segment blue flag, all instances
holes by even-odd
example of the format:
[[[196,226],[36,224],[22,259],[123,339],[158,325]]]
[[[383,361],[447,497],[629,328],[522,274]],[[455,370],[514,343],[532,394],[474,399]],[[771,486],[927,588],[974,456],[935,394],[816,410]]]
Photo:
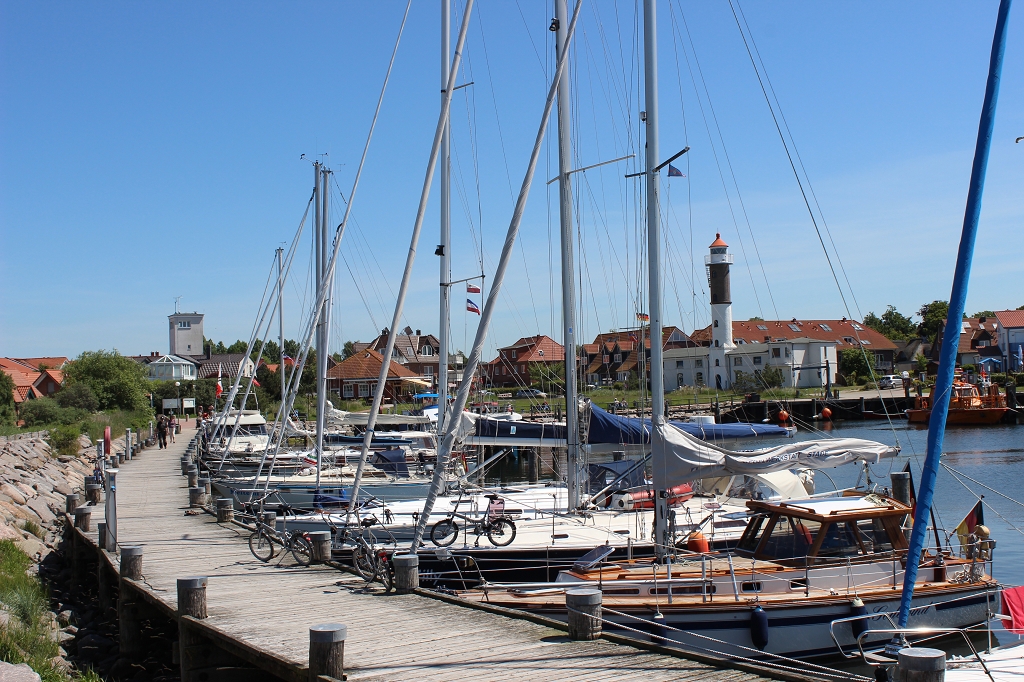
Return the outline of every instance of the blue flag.
[[[669,164],[668,177],[686,177],[680,170]]]

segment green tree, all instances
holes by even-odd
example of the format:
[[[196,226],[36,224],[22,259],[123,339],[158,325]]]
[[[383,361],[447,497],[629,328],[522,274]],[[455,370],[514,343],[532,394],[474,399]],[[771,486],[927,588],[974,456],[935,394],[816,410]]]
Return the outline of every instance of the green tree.
[[[237,340],[233,343],[227,347],[226,352],[232,354],[237,354],[241,353],[243,354],[247,351],[248,347],[248,343],[241,340]]]
[[[346,341],[344,344],[342,353],[343,359],[347,359],[353,356],[356,351],[354,342],[350,341]]]
[[[984,311],[977,312],[972,315],[972,318],[980,318],[982,317],[991,318],[995,317],[995,312],[991,310],[982,310]]]
[[[783,386],[784,382],[784,376],[781,368],[769,365],[759,372],[755,370],[755,376],[760,387],[769,388],[778,388]]]
[[[32,427],[56,424],[73,424],[86,418],[89,414],[85,410],[75,407],[62,408],[56,401],[50,398],[41,398],[27,401],[21,406],[20,417],[25,421],[26,425]]]
[[[885,312],[880,317],[871,312],[866,315],[863,321],[865,325],[882,334],[890,340],[905,340],[913,338],[917,335],[917,326],[913,322],[911,317],[900,314],[893,305],[888,305]]]
[[[1024,310],[1024,305],[1023,305],[1019,307],[1015,309],[1019,311],[1020,311]]]
[[[759,316],[756,316],[748,318],[748,321],[762,321],[765,319],[764,318]]]
[[[919,333],[921,337],[934,341],[938,334],[942,331],[949,309],[949,305],[948,301],[936,300],[932,302],[924,305],[919,309],[918,314],[923,321],[919,327]]]
[[[88,385],[98,399],[100,410],[117,409],[134,410],[147,408],[149,402],[146,395],[149,391],[147,372],[144,366],[114,351],[84,351],[78,358],[68,364],[64,371],[65,383],[69,387],[81,382]]]
[[[847,348],[839,350],[839,371],[843,376],[848,385],[856,382],[858,377],[870,378],[871,374],[871,369],[865,356],[866,354],[862,349],[856,348]]]
[[[88,384],[82,383],[79,383],[68,386],[56,394],[55,399],[59,406],[66,408],[78,408],[90,413],[95,412],[99,406],[98,398]]]
[[[919,353],[915,356],[914,360],[916,364],[916,368],[918,372],[926,372],[929,363],[929,359],[923,353]]]
[[[0,371],[0,425],[8,425],[14,423],[16,417],[14,397],[15,385],[12,378],[6,372]]]

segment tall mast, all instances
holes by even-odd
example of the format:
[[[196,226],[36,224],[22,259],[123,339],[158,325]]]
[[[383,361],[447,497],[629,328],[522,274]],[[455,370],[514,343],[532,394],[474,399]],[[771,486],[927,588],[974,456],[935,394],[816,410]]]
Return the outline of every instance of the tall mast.
[[[657,167],[659,163],[658,94],[656,0],[644,0],[645,103],[646,111],[646,142],[648,277],[649,312],[651,355],[649,366],[652,400],[652,438],[653,487],[655,494],[655,548],[659,559],[664,557],[668,541],[668,500],[663,494],[667,487],[665,467],[665,448],[659,430],[665,423],[664,408],[661,291],[661,275],[659,194],[660,176]]]
[[[439,342],[440,352],[437,382],[437,393],[438,415],[436,428],[438,433],[442,432],[447,404],[448,380],[449,325],[451,297],[450,283],[451,273],[450,243],[450,118],[446,116],[442,136],[440,152],[440,202],[441,206],[440,227],[440,307]],[[441,0],[441,65],[442,105],[443,107],[450,73],[450,0]]]
[[[281,380],[281,400],[285,400],[286,386],[285,363],[284,334],[283,303],[283,248],[278,247],[277,251],[278,279],[278,305],[279,327],[279,345],[280,363],[278,372]]]
[[[569,178],[571,167],[571,140],[570,83],[568,60],[567,56],[565,70],[558,83],[557,93],[559,165],[560,232],[562,297],[562,311],[567,431],[567,472],[568,506],[570,510],[577,508],[580,503],[579,467],[579,408],[577,394],[575,338],[574,333],[575,313],[573,228],[571,184]],[[565,48],[568,25],[567,0],[555,0],[556,38],[556,60],[560,59]]]
[[[325,172],[322,164],[316,163],[315,167],[317,175],[316,181],[317,195],[315,202],[315,222],[316,228],[313,233],[316,254],[315,277],[323,303],[315,331],[316,355],[316,391],[317,395],[316,436],[316,447],[317,470],[316,483],[319,488],[322,459],[325,398],[326,349],[325,334],[326,329],[324,312],[328,309],[325,275],[326,267],[326,237],[324,207],[324,198],[327,193]]]

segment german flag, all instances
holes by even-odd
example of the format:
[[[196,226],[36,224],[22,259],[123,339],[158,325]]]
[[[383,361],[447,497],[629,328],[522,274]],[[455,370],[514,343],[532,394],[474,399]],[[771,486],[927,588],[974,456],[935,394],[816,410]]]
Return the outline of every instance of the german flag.
[[[983,503],[980,499],[975,506],[957,527],[955,531],[958,536],[961,545],[966,547],[967,541],[967,536],[974,531],[977,526],[984,524]]]

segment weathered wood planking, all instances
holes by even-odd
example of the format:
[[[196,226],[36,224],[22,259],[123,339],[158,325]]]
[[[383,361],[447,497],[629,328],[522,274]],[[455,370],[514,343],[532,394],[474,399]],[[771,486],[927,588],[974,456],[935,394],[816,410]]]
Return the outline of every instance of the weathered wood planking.
[[[234,637],[242,648],[267,654],[294,667],[290,678],[299,679],[308,661],[308,626],[338,621],[349,626],[345,649],[346,671],[350,680],[448,680],[469,676],[489,680],[678,680],[732,680],[746,682],[767,678],[603,641],[571,642],[563,631],[523,620],[463,607],[417,595],[384,595],[354,576],[326,567],[295,568],[288,557],[261,564],[247,551],[247,532],[233,525],[219,525],[211,514],[189,516],[186,478],[180,475],[178,460],[193,432],[187,430],[166,450],[147,450],[121,469],[117,479],[119,545],[143,545],[143,582],[150,594],[173,610],[176,605],[176,578],[207,575],[209,617],[203,624]]]

